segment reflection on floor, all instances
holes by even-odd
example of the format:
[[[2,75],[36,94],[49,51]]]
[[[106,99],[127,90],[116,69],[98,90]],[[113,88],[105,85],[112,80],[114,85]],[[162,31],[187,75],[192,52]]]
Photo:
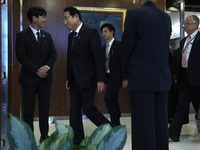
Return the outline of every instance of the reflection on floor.
[[[172,150],[200,150],[200,136],[198,133],[196,125],[196,121],[194,117],[194,114],[190,114],[190,123],[186,125],[183,126],[181,135],[180,140],[180,142],[169,142],[169,149]],[[127,140],[126,145],[125,145],[123,150],[131,150],[131,121],[130,117],[127,117],[127,115],[122,115],[125,116],[121,118],[121,124],[126,125],[127,129]],[[96,127],[96,126],[87,119],[83,119],[85,132],[86,136],[87,134],[89,137]],[[39,141],[40,135],[38,125],[39,127],[38,121],[34,121],[34,127],[35,131],[34,131],[37,143]],[[54,124],[50,124],[49,135],[55,130]],[[68,119],[64,120],[63,119],[61,120],[56,120],[58,121],[65,124],[69,125],[69,121]],[[128,116],[130,116],[129,114]]]

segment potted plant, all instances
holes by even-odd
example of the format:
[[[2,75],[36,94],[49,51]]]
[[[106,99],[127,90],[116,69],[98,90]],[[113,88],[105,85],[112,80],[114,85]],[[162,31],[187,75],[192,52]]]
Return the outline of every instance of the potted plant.
[[[22,120],[10,114],[10,118],[8,122],[8,126],[7,130],[8,136],[8,140],[10,145],[10,149],[13,150],[122,150],[125,144],[127,138],[127,134],[126,127],[123,125],[118,126],[113,128],[108,124],[104,124],[95,129],[91,136],[86,136],[83,140],[80,145],[75,145],[73,142],[74,133],[72,128],[69,126],[58,122],[54,120],[54,122],[56,129],[50,136],[48,139],[44,140],[41,144],[37,146],[34,134],[32,130],[27,123],[26,123]]]

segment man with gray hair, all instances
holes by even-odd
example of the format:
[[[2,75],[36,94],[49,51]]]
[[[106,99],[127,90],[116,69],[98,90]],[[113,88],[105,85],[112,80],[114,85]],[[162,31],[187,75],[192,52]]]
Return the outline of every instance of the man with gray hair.
[[[194,107],[197,113],[199,105],[199,101],[194,101],[194,95],[198,100],[200,97],[200,64],[200,34],[198,31],[199,23],[199,19],[196,15],[192,15],[187,17],[186,16],[184,23],[184,29],[185,31],[188,35],[180,41],[179,53],[178,66],[177,79],[177,83],[180,87],[179,98],[175,113],[172,119],[169,129],[169,138],[176,142],[178,142],[180,137],[182,125],[184,121],[185,115],[187,114],[189,107],[190,101],[192,101]]]

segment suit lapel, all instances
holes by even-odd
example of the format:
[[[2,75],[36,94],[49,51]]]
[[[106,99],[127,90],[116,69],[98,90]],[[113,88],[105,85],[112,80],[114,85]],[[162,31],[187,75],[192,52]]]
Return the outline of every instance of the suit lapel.
[[[110,53],[109,57],[113,57],[112,56],[115,52],[114,53],[116,45],[116,41],[114,40],[112,44],[110,49]]]
[[[77,50],[77,48],[82,37],[84,35],[85,27],[83,24],[82,26],[78,34],[78,35],[75,40],[74,47],[72,47],[72,39],[71,40],[70,43],[71,41],[71,48],[73,52],[73,54],[75,54]],[[73,33],[72,35],[71,39],[72,38],[73,38]]]
[[[198,49],[199,45],[198,47],[200,38],[200,32],[198,32],[192,44],[191,53],[190,51],[190,56],[191,56],[195,53],[197,53],[194,51],[199,51],[199,47]]]
[[[36,40],[35,36],[30,28],[30,26],[27,31],[28,37],[29,39],[30,37],[30,41],[32,41],[35,48],[36,50],[37,48],[38,52],[42,52],[40,50],[40,46]]]
[[[45,38],[46,36],[42,30],[39,32],[41,32],[41,36],[40,45],[40,52],[44,52],[45,48],[46,42]]]
[[[34,44],[38,44],[36,40],[35,36],[33,32],[30,28],[30,26],[27,31],[28,33],[28,35],[32,42],[33,40]]]
[[[193,42],[193,43],[192,47],[198,45],[200,37],[200,32],[198,32]]]

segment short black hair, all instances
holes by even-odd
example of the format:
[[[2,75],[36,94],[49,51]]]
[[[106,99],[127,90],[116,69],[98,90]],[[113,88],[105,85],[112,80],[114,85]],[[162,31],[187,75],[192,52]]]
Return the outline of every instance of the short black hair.
[[[76,8],[72,6],[68,7],[64,9],[64,13],[68,11],[73,18],[76,13],[79,17],[80,21],[82,21],[82,17],[79,10]]]
[[[32,19],[33,16],[36,16],[38,18],[40,16],[46,16],[47,14],[46,10],[44,8],[37,6],[33,6],[35,7],[30,7],[28,11],[27,12],[27,17],[29,20],[31,24],[33,20]]]
[[[176,45],[173,41],[172,43],[171,41],[170,46],[173,45],[175,46]]]
[[[115,29],[113,25],[109,23],[106,23],[102,25],[101,28],[101,32],[103,29],[103,28],[107,27],[110,32],[113,31],[113,38],[115,34]]]

